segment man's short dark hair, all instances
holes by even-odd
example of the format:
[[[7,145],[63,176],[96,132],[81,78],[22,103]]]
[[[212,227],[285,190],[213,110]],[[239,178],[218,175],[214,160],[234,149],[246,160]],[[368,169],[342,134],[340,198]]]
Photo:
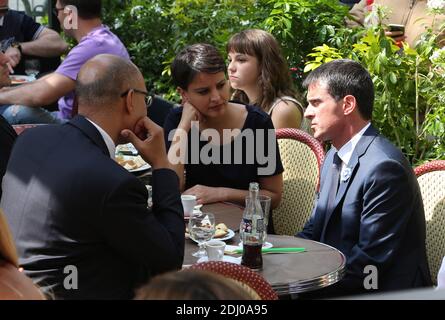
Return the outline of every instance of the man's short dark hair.
[[[62,5],[65,6],[71,5],[77,8],[78,16],[83,19],[87,19],[100,18],[101,16],[102,4],[102,0],[59,0]]]
[[[354,96],[357,102],[359,112],[364,120],[371,120],[372,116],[374,99],[374,88],[372,80],[368,71],[357,62],[352,60],[344,59],[339,59],[323,64],[309,74],[303,83],[304,88],[308,88],[310,85],[318,82],[325,85],[329,94],[337,101],[348,95]]]

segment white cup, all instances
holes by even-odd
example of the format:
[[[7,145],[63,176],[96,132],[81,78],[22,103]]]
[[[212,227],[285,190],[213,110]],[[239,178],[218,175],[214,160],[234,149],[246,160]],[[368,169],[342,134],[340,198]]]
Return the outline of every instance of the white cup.
[[[196,196],[192,195],[181,195],[182,206],[183,206],[184,211],[184,215],[185,217],[189,217],[193,212],[193,210],[196,204]]]
[[[205,243],[205,246],[208,258],[208,261],[222,261],[223,259],[226,243],[220,240],[213,239]]]

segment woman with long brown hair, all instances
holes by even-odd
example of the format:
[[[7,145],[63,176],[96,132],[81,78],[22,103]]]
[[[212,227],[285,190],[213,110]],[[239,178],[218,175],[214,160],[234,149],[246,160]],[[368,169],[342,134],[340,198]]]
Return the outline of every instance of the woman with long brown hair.
[[[270,115],[275,128],[300,128],[303,117],[304,110],[301,104],[296,98],[297,94],[293,87],[288,65],[282,54],[281,49],[276,39],[268,32],[258,29],[250,29],[239,32],[230,38],[226,48],[229,59],[228,73],[231,86],[235,89],[232,100],[259,106]]]

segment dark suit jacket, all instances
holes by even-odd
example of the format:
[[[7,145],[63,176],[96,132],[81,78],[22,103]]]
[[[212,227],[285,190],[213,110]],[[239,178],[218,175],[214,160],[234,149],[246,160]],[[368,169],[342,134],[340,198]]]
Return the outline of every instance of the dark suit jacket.
[[[44,126],[25,131],[19,138],[13,151],[4,179],[5,190],[1,203],[9,222],[19,251],[20,263],[28,274],[45,292],[55,294],[56,298],[107,299],[125,299],[132,298],[135,287],[144,282],[151,276],[158,273],[181,268],[184,254],[184,222],[177,175],[173,170],[161,169],[153,171],[153,211],[147,210],[147,189],[137,178],[112,160],[101,135],[91,123],[79,115],[67,124],[58,126]],[[75,274],[69,266],[77,267],[78,290],[65,289],[73,286]]]
[[[321,173],[321,188],[312,216],[298,236],[322,242],[332,246],[343,252],[347,259],[347,275],[330,291],[348,294],[363,291],[364,269],[366,265],[375,265],[378,271],[378,288],[382,290],[394,290],[431,285],[425,247],[425,224],[423,204],[417,180],[411,167],[401,152],[371,126],[367,129],[355,148],[348,166],[353,170],[349,180],[340,182],[333,210],[328,211],[326,207],[331,179],[329,173],[336,150],[330,150],[327,155]]]
[[[0,114],[0,199],[2,195],[2,183],[1,185],[2,178],[6,170],[6,168],[11,151],[17,135],[14,130],[8,122]]]

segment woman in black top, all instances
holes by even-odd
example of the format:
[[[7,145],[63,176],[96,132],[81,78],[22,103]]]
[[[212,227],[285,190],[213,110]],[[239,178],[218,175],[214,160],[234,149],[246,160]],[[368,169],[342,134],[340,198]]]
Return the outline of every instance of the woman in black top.
[[[164,128],[169,158],[180,179],[181,190],[185,190],[183,194],[192,194],[197,196],[197,203],[202,204],[223,201],[237,202],[244,205],[250,182],[259,182],[261,193],[272,197],[272,208],[277,207],[281,199],[283,181],[282,176],[283,169],[276,140],[273,124],[269,116],[258,108],[229,101],[230,89],[226,76],[226,66],[223,58],[213,46],[206,44],[196,44],[187,47],[178,54],[172,64],[172,78],[182,98],[183,106],[172,110],[165,121]]]

